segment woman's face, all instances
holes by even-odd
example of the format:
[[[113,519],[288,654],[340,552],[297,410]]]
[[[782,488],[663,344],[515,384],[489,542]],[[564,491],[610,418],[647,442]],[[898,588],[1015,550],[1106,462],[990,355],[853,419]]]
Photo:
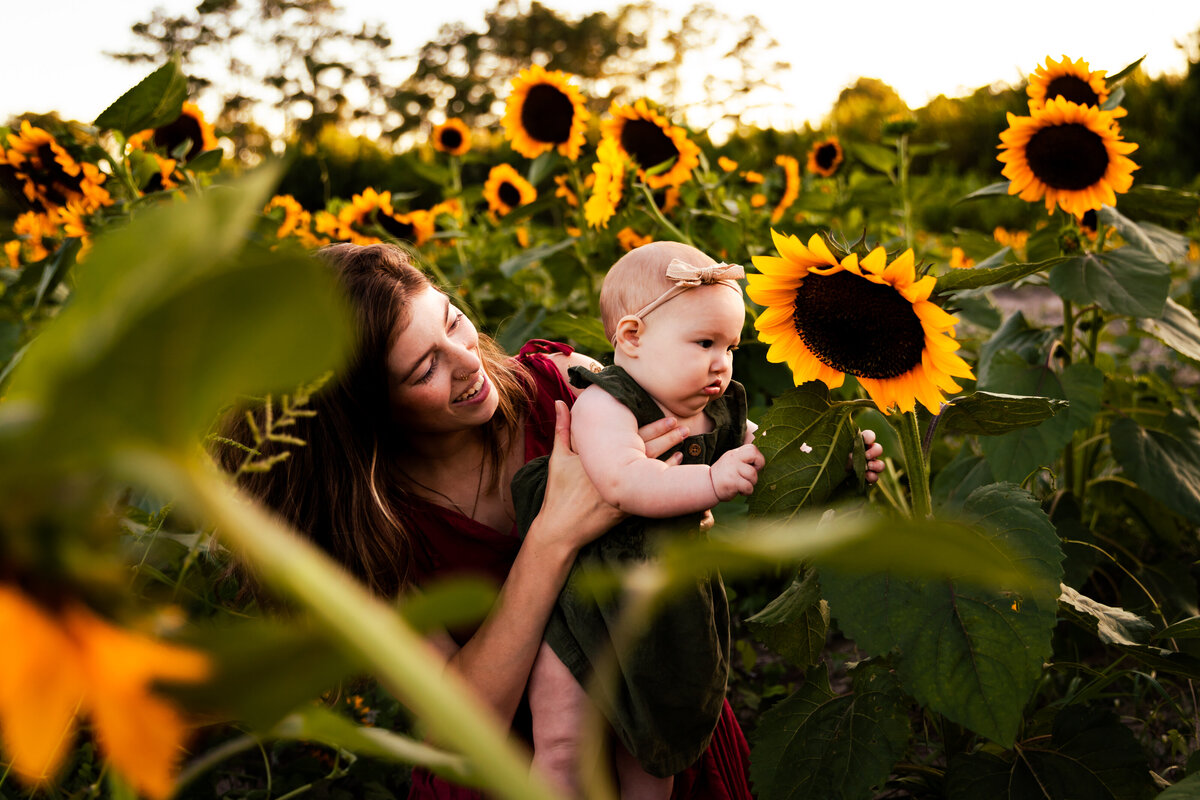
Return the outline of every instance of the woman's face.
[[[498,406],[499,397],[484,369],[478,350],[478,333],[468,319],[450,303],[448,296],[431,286],[411,299],[409,323],[399,334],[388,355],[389,393],[394,419],[405,428],[415,433],[448,433],[482,425],[491,419]]]

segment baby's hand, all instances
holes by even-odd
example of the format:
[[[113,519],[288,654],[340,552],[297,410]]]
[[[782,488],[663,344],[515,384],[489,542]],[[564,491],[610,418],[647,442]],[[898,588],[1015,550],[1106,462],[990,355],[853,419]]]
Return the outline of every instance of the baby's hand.
[[[751,495],[758,478],[758,473],[765,464],[765,459],[761,452],[752,444],[746,444],[727,452],[712,465],[710,475],[715,493],[719,501],[729,500],[739,495]]]

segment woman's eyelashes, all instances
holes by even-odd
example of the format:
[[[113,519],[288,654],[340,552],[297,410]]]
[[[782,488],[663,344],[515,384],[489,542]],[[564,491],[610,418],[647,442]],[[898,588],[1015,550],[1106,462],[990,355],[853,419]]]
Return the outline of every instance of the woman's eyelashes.
[[[425,372],[414,382],[414,385],[420,385],[426,382],[431,378],[435,371],[439,360],[436,353],[431,357],[429,366]],[[465,315],[460,312],[455,312],[454,316],[451,320],[447,328],[448,333],[454,332],[459,326]]]

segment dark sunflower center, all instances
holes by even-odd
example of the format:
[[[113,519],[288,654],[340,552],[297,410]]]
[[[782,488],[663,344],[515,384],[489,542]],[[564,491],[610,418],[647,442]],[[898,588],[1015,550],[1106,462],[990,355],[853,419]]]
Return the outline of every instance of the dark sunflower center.
[[[670,159],[678,157],[679,153],[678,149],[661,127],[650,121],[641,119],[626,120],[621,130],[620,141],[622,148],[634,158],[642,168],[650,168]]]
[[[829,169],[833,167],[837,156],[837,146],[832,144],[824,144],[818,148],[816,155],[816,163],[822,169]]]
[[[1097,230],[1097,214],[1095,209],[1090,209],[1083,214],[1081,220],[1081,226],[1088,231],[1095,233]]]
[[[1034,176],[1052,188],[1066,190],[1079,190],[1097,183],[1104,175],[1109,165],[1109,155],[1101,137],[1082,124],[1072,123],[1043,128],[1035,133],[1026,145],[1026,157]]]
[[[381,226],[388,234],[397,239],[411,241],[415,241],[415,227],[410,223],[400,221],[388,214],[384,213],[379,213],[378,220]]]
[[[174,158],[174,151],[186,141],[190,141],[190,146],[182,160],[187,162],[202,151],[203,143],[202,131],[198,120],[189,114],[184,113],[171,123],[155,129],[153,139],[154,143],[167,154]]]
[[[829,276],[807,275],[797,291],[793,321],[797,333],[808,348],[820,361],[833,368],[854,376],[881,379],[899,377],[920,363],[925,340],[924,329],[911,304],[891,286],[874,283],[842,270]]]
[[[440,136],[441,143],[444,148],[448,150],[453,150],[461,146],[463,140],[463,136],[459,130],[452,128],[442,129]]]
[[[1056,97],[1062,97],[1069,101],[1085,105],[1097,105],[1099,101],[1098,95],[1085,80],[1073,75],[1062,75],[1052,80],[1046,87],[1046,99],[1050,100]]]
[[[515,208],[520,204],[521,196],[519,189],[510,182],[505,181],[500,184],[498,191],[498,196],[502,203],[511,208]]]
[[[82,171],[76,176],[68,175],[56,158],[56,151],[47,143],[39,146],[33,159],[40,163],[40,169],[29,171],[30,178],[39,185],[47,200],[58,205],[64,205],[68,199],[67,194],[80,194],[82,183]]]
[[[541,142],[562,143],[569,140],[574,114],[574,107],[569,97],[557,88],[548,84],[537,84],[529,89],[521,110],[521,125],[531,138]]]

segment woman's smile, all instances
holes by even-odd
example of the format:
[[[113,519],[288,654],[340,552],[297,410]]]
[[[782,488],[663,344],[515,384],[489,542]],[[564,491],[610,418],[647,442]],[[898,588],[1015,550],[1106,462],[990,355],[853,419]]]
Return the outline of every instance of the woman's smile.
[[[462,393],[453,399],[452,404],[457,405],[466,405],[480,402],[488,396],[491,386],[484,373],[481,369],[475,381]]]

